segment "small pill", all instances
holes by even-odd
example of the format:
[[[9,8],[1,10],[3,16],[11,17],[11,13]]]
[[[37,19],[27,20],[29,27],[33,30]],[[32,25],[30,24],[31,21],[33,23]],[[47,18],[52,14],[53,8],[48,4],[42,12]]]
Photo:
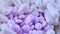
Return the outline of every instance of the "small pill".
[[[25,20],[25,23],[31,25],[32,23],[32,19],[33,21],[34,17],[33,15],[28,15]]]
[[[29,4],[34,4],[35,2],[35,0],[29,0]]]
[[[3,34],[18,34],[16,32],[9,28],[7,24],[2,24],[1,26],[1,30],[5,33]]]
[[[47,25],[45,28],[45,30],[49,30],[50,29],[54,30],[54,26],[52,25]]]
[[[47,25],[46,21],[43,21],[42,24],[43,28],[44,27]]]
[[[14,6],[20,7],[21,5],[21,1],[19,0],[10,0],[16,5]]]
[[[37,34],[37,31],[35,30],[33,30],[33,34]]]
[[[30,28],[30,26],[28,25],[24,25],[22,28],[24,32],[29,32]]]
[[[38,12],[36,11],[34,11],[33,10],[32,15],[37,16],[38,16]]]
[[[55,31],[50,29],[51,30],[47,30],[46,34],[55,34]]]
[[[36,0],[35,2],[35,6],[40,8],[42,4],[41,0]]]
[[[7,15],[9,15],[12,11],[13,7],[8,7],[3,9],[2,10],[2,14]]]
[[[38,23],[36,23],[35,26],[36,29],[39,30],[42,28],[42,24]]]
[[[19,34],[22,34],[22,31],[19,25],[15,24],[15,22],[13,20],[9,20],[8,23],[9,27],[13,30]]]
[[[42,31],[33,30],[33,34],[43,34]]]
[[[0,14],[0,22],[4,22],[4,23],[8,22],[9,19],[4,15]]]

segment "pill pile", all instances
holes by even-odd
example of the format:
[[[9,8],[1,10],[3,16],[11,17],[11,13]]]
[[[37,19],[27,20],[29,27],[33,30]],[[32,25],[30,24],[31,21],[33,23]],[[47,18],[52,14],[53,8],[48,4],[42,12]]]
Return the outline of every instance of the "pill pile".
[[[60,34],[60,20],[59,22],[60,18],[60,14],[59,16],[60,12],[60,0],[0,0],[0,34]]]

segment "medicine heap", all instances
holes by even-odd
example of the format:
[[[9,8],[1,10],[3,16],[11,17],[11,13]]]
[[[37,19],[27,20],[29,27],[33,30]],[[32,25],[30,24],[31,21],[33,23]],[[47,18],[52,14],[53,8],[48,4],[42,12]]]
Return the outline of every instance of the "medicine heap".
[[[0,0],[0,34],[60,34],[60,0]]]

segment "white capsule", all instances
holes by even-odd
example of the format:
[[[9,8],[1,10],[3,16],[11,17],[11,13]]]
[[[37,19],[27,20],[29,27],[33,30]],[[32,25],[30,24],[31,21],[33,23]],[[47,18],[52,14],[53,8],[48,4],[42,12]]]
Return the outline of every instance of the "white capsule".
[[[10,24],[15,24],[14,20],[9,20],[7,24],[9,25]]]
[[[42,28],[42,24],[38,23],[36,23],[35,26],[36,29],[39,30]]]
[[[2,32],[7,26],[8,28],[8,25],[4,23],[5,24],[1,24],[1,28]],[[4,28],[4,26],[5,26],[5,27]]]
[[[50,13],[51,16],[54,20],[55,21],[54,24],[55,26],[55,24],[58,25],[59,14],[59,10],[55,7],[54,6],[54,5],[50,3],[51,4],[47,4],[47,8],[49,13]],[[52,9],[51,10],[51,8],[52,8]]]
[[[11,29],[15,26],[15,24],[14,20],[9,20],[7,24],[8,24]]]
[[[3,8],[2,10],[2,14],[7,15],[9,15],[12,11],[13,7],[6,7],[8,8]]]
[[[48,31],[47,29],[46,34],[55,34],[55,31],[51,29],[49,30]]]
[[[13,30],[19,34],[22,34],[22,31],[19,25],[15,24],[15,22],[13,20],[9,20],[8,23],[9,27]]]
[[[7,22],[8,20],[9,19],[5,16],[1,14],[0,15],[0,22]]]
[[[22,28],[24,32],[29,32],[30,28],[30,26],[28,25],[24,25]]]
[[[29,0],[20,0],[23,2],[21,3],[25,3],[29,4]]]
[[[54,2],[54,6],[60,10],[60,5],[60,0],[59,1],[59,2],[55,3]]]
[[[22,4],[20,8],[18,10],[19,15],[21,15],[25,13],[25,12],[28,13],[29,13],[29,8],[28,4]]]
[[[17,34],[17,33],[13,31],[13,30],[9,28],[7,24],[3,24],[1,25],[1,29],[4,33],[5,34]]]
[[[30,10],[32,12],[37,10],[36,6],[35,5],[31,5]]]
[[[41,0],[36,0],[35,3],[36,7],[41,7],[42,3]]]
[[[36,0],[29,0],[29,4],[34,4]]]
[[[49,3],[54,3],[56,1],[54,0],[42,0],[43,4],[45,5]]]
[[[21,1],[19,0],[10,0],[16,5],[14,6],[20,7],[21,5]]]
[[[53,24],[54,23],[53,19],[47,10],[44,12],[45,19],[46,17],[46,22],[49,24]]]
[[[53,18],[58,18],[59,16],[59,10],[55,7],[54,6],[52,3],[48,3],[50,4],[47,4],[47,7],[48,11]],[[52,9],[51,10],[51,8],[52,8]]]

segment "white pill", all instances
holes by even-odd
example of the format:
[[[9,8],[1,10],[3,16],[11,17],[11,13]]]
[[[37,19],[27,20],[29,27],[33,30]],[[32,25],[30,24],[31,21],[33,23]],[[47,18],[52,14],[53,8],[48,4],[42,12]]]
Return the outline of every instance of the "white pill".
[[[17,34],[17,33],[13,31],[13,30],[9,28],[7,24],[3,24],[1,25],[1,29],[4,33],[5,34]]]
[[[7,15],[9,15],[12,11],[13,7],[10,6],[10,7],[3,8],[2,10],[2,14]]]
[[[19,19],[16,19],[15,22],[18,23],[22,23],[23,21]]]
[[[31,34],[43,34],[43,32],[39,30],[40,31],[36,30],[33,30],[33,33]]]
[[[22,6],[21,5],[21,1],[19,0],[10,0],[18,7]]]
[[[15,26],[15,24],[14,20],[9,20],[7,24],[8,24],[11,29]]]
[[[28,25],[24,25],[22,28],[24,32],[29,32],[30,28],[30,26]]]
[[[25,3],[29,4],[29,0],[20,0],[23,2],[21,3]]]
[[[49,3],[54,3],[56,1],[54,0],[42,0],[43,4],[45,5]]]
[[[30,10],[32,12],[37,10],[36,6],[35,5],[31,5]]]
[[[47,4],[47,7],[48,11],[54,20],[54,22],[55,20],[54,25],[57,24],[58,25],[59,14],[59,10],[55,7],[54,6],[51,2],[50,4]],[[51,8],[52,8],[52,9],[51,10]]]
[[[0,14],[0,22],[8,22],[8,18],[4,15]]]
[[[46,17],[46,22],[49,24],[53,24],[54,23],[53,19],[47,10],[44,12],[45,19]]]
[[[37,34],[37,31],[35,30],[33,30],[33,34]]]
[[[34,4],[36,0],[29,0],[29,4]]]
[[[36,29],[40,30],[42,28],[42,24],[38,23],[36,23],[35,26]]]
[[[26,16],[24,15],[20,15],[19,18],[26,18]]]
[[[10,24],[15,24],[15,21],[13,20],[9,20],[7,24],[9,25]]]
[[[1,24],[1,28],[2,32],[7,26],[8,28],[8,25],[4,23],[5,24]],[[5,27],[4,28],[4,26],[5,26]]]
[[[47,25],[45,28],[45,30],[49,30],[50,29],[54,30],[54,26],[52,25]]]
[[[21,15],[25,13],[25,12],[28,13],[29,11],[29,5],[27,4],[22,4],[20,8],[18,10],[19,15]]]
[[[25,23],[31,25],[33,23],[31,22],[34,18],[34,16],[33,15],[28,15],[25,20]]]
[[[37,16],[38,16],[38,12],[36,11],[34,11],[33,10],[32,15]]]
[[[22,31],[19,25],[15,24],[15,22],[13,20],[9,20],[8,23],[9,27],[13,30],[19,34],[22,34]]]
[[[36,34],[43,34],[45,32],[41,30],[37,30],[38,33]]]
[[[42,3],[41,0],[36,0],[35,3],[36,7],[41,7]]]
[[[52,3],[48,3],[50,4],[47,4],[47,8],[49,13],[50,13],[53,18],[58,18],[59,16],[59,10],[55,7],[54,6]],[[51,10],[51,8],[52,8],[52,9]]]
[[[55,31],[51,29],[49,30],[48,31],[47,29],[46,34],[55,34]]]

